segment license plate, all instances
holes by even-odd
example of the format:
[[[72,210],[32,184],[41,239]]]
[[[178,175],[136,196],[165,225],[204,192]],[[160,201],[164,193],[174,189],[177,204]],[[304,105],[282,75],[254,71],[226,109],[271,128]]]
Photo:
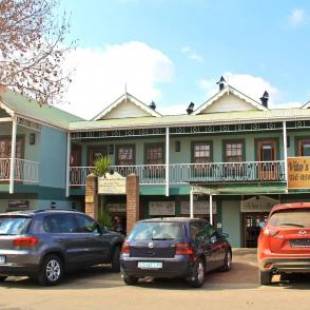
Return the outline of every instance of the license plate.
[[[309,248],[310,246],[310,239],[295,239],[290,242],[292,247],[295,248],[297,247],[302,248]]]
[[[0,265],[3,264],[7,263],[6,262],[6,257],[4,256],[0,256]]]
[[[138,268],[143,269],[161,269],[163,266],[162,262],[138,262]]]

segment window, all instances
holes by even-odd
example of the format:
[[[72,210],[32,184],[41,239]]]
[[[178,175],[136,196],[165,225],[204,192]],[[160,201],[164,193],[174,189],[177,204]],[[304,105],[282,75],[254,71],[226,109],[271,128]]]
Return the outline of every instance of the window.
[[[164,149],[163,144],[150,144],[146,146],[146,164],[155,164],[153,165],[160,164],[164,164]]]
[[[107,147],[105,146],[91,146],[93,147],[89,147],[88,152],[88,160],[89,166],[94,166],[95,161],[101,156],[107,156]]]
[[[298,142],[298,156],[310,156],[310,139],[299,139]]]
[[[73,145],[71,150],[70,161],[70,166],[80,166],[81,164],[81,146],[79,145]]]
[[[238,162],[243,161],[243,142],[239,142],[241,141],[237,142],[226,142],[225,145],[225,161],[230,162]]]
[[[201,163],[210,162],[211,160],[211,143],[205,142],[199,142],[193,144],[193,162],[196,163]]]
[[[77,231],[81,233],[99,233],[100,231],[99,227],[97,223],[97,222],[90,218],[89,217],[77,214],[76,216],[78,225],[78,227]]]
[[[44,218],[43,223],[43,230],[48,233],[76,233],[78,230],[77,224],[73,214],[55,214],[51,215],[48,215]]]
[[[7,235],[17,235],[25,233],[26,230],[31,221],[31,218],[27,217],[22,217],[6,216],[2,216],[4,217],[0,217],[0,234]]]
[[[135,163],[135,149],[134,145],[120,145],[122,146],[117,146],[117,156],[116,161],[117,165],[134,165]]]
[[[11,137],[0,137],[0,158],[10,158],[11,154]],[[16,145],[16,158],[23,158],[23,150],[24,142],[23,138],[17,138]]]

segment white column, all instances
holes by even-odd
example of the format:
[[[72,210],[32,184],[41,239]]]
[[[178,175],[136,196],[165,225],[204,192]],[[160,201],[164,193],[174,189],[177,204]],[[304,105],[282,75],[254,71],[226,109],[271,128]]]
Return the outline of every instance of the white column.
[[[166,177],[165,184],[165,194],[168,198],[169,194],[169,184],[170,180],[169,174],[170,152],[170,142],[169,127],[167,127],[166,130],[166,134],[165,143],[166,141],[165,150],[165,159],[166,157],[165,164],[165,173]]]
[[[17,126],[17,122],[15,116],[12,121],[12,128],[11,147],[10,168],[10,174],[9,189],[9,193],[12,194],[14,193],[14,185],[15,173],[16,155],[16,142]]]
[[[210,224],[213,225],[213,198],[211,193],[209,196],[209,208],[210,220]]]
[[[287,152],[287,134],[286,121],[283,121],[283,152],[284,164],[284,168],[285,176],[286,186],[288,186],[288,170],[287,161],[288,157]]]
[[[190,218],[194,218],[194,199],[193,188],[191,188],[190,193],[190,205],[189,203],[190,209]]]
[[[71,148],[71,137],[70,133],[71,132],[67,133],[67,145],[66,168],[66,197],[69,197],[70,195],[70,166]]]

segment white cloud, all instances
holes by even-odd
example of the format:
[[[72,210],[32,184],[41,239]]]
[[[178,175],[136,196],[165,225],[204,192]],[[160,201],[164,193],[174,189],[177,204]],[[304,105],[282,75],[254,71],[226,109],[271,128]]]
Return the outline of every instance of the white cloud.
[[[79,48],[68,55],[65,67],[68,70],[75,68],[72,78],[72,83],[69,88],[65,99],[71,104],[64,104],[61,108],[85,118],[91,118],[103,109],[114,100],[124,93],[126,83],[128,91],[146,103],[160,98],[161,94],[157,84],[161,83],[170,82],[174,74],[174,66],[171,60],[161,51],[153,48],[142,42],[133,41],[121,44],[107,45],[100,49]]]
[[[301,25],[304,22],[305,18],[305,14],[304,10],[297,8],[295,8],[291,13],[289,17],[290,24],[296,27],[297,26]]]
[[[190,59],[194,61],[200,62],[198,63],[204,62],[204,59],[202,55],[198,54],[195,50],[188,46],[185,46],[181,48],[181,52],[185,55]]]

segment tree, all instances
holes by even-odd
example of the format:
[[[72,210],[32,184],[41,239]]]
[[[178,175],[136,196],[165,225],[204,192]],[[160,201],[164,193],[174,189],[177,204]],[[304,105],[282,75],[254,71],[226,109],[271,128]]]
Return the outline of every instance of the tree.
[[[68,24],[65,15],[61,18],[60,22],[54,21],[58,19],[55,13],[57,6],[56,0],[0,0],[0,86],[12,89],[12,90],[35,100],[40,104],[52,104],[58,102],[66,89],[66,85],[70,80],[69,75],[64,73],[62,66],[67,48],[64,47],[64,39],[68,29]]]

